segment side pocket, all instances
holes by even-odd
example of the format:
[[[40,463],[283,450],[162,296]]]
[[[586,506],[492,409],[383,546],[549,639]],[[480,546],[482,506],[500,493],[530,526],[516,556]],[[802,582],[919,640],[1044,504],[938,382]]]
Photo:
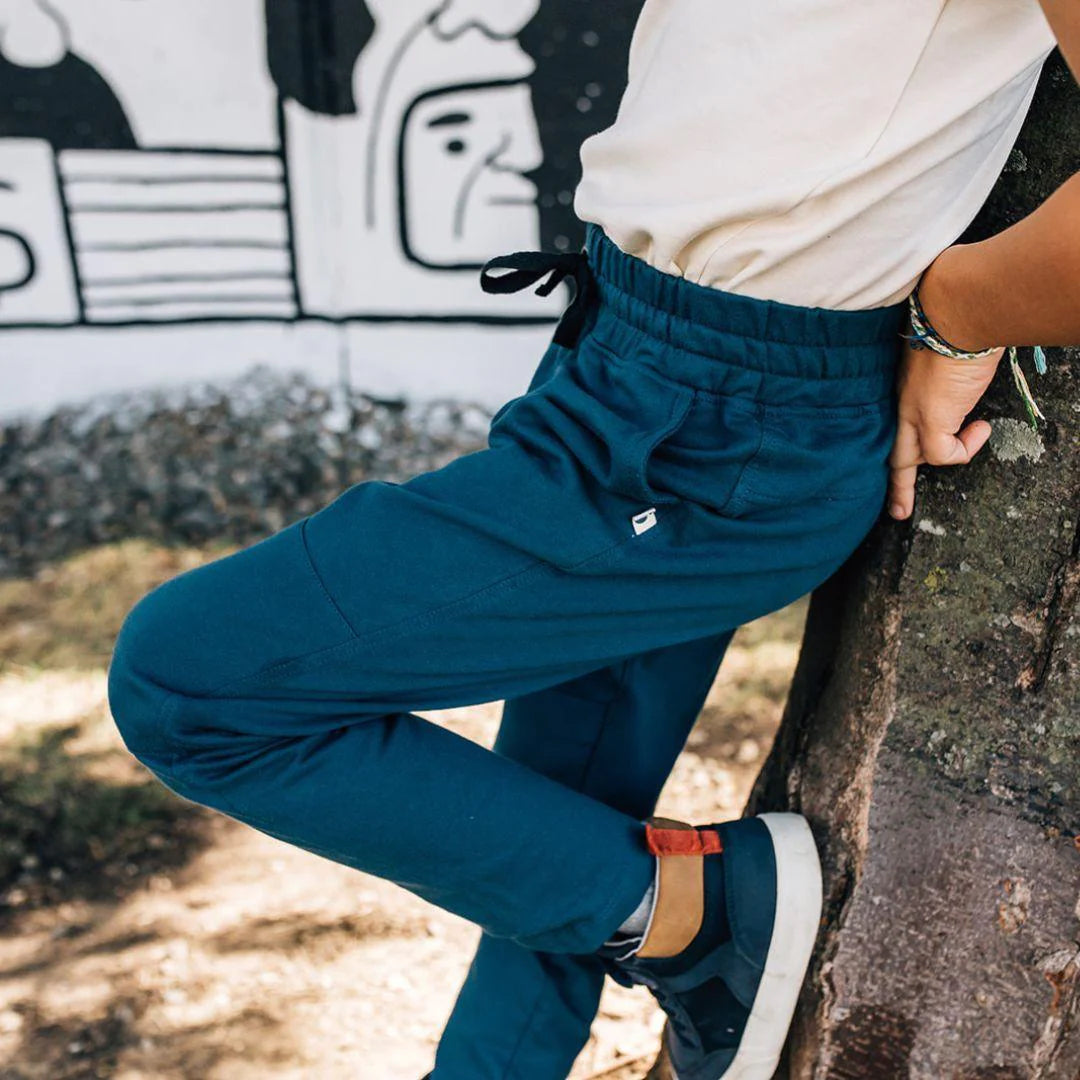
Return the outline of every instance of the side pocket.
[[[583,388],[591,399],[587,423],[606,448],[605,461],[595,463],[598,475],[603,473],[604,484],[609,491],[644,508],[656,503],[674,504],[682,498],[666,481],[661,463],[665,449],[686,425],[698,394],[693,387],[667,378],[636,357],[619,355],[600,339],[593,337],[587,339],[577,358],[576,368]]]
[[[805,410],[776,406],[765,408],[762,439],[757,451],[748,461],[724,511],[726,516],[737,517],[753,513],[792,510],[810,503],[858,506],[882,498],[887,477],[887,461],[895,429],[889,403],[862,405],[844,409]]]
[[[639,462],[635,479],[640,489],[640,496],[646,504],[667,504],[679,502],[679,495],[659,489],[656,479],[655,459],[665,445],[674,440],[686,423],[696,398],[695,391],[681,386],[680,391],[674,398],[671,412],[666,423],[659,428],[648,433],[642,440],[639,447]]]

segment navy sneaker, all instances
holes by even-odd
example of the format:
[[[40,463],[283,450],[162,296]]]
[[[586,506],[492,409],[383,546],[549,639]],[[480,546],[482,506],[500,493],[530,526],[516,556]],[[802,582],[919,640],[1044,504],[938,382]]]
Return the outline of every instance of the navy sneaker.
[[[623,986],[647,985],[667,1015],[663,1051],[676,1080],[770,1080],[775,1073],[818,933],[822,907],[822,876],[817,849],[806,819],[796,813],[769,813],[724,823],[698,827],[691,847],[685,830],[648,829],[650,851],[661,852],[664,834],[674,839],[675,851],[704,853],[705,911],[701,929],[685,950],[670,958],[640,958],[609,944],[597,952],[609,974]]]

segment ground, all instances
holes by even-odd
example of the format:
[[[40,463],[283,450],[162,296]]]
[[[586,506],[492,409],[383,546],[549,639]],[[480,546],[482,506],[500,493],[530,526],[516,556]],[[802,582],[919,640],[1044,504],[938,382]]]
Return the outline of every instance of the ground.
[[[173,795],[127,753],[106,711],[105,667],[122,615],[152,584],[228,550],[166,548],[132,540],[95,549],[43,569],[31,578],[0,581],[0,1080],[269,1080],[418,1080],[426,1071],[477,939],[477,929],[397,887],[304,852]],[[739,630],[703,713],[661,798],[659,813],[698,822],[737,816],[774,734],[798,647],[805,608],[801,604]],[[577,1061],[571,1080],[640,1080],[652,1060],[662,1020],[646,992],[608,985],[590,1042]],[[500,708],[496,703],[426,715],[487,746],[494,738]]]

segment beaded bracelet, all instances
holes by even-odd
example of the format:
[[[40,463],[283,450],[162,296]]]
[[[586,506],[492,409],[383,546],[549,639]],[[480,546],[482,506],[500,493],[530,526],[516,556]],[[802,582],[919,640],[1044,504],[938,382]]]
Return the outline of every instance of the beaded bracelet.
[[[918,282],[909,296],[909,311],[913,334],[904,336],[915,349],[927,348],[952,359],[966,360],[983,358],[1004,347],[998,346],[976,351],[961,350],[947,342],[934,328],[926,316],[919,299]],[[1037,429],[1037,419],[1045,419],[1033,397],[1019,362],[1016,346],[1007,346],[1007,353],[1014,384],[1023,403],[1031,426]],[[1040,375],[1047,371],[1045,353],[1041,346],[1035,345],[1033,349],[1036,370]]]

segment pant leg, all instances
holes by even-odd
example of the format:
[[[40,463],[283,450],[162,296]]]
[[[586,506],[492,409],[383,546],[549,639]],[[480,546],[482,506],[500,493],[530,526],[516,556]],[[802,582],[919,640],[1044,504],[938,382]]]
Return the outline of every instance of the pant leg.
[[[546,565],[539,566],[527,594],[508,589],[502,567],[481,600],[427,604],[383,637],[384,609],[371,612],[381,626],[362,635],[345,626],[335,602],[327,599],[305,550],[304,521],[254,546],[173,579],[141,600],[125,621],[109,670],[109,700],[126,746],[177,793],[322,856],[390,880],[500,936],[555,950],[590,952],[632,910],[653,874],[637,821],[412,713],[519,693],[579,673],[591,664],[543,651],[543,640],[500,648],[525,599],[545,594]],[[359,543],[356,557],[385,582],[390,552]],[[533,601],[541,636],[548,619]],[[401,575],[412,570],[411,558],[399,564]]]
[[[703,705],[733,632],[645,653],[555,687],[506,702],[494,750],[640,819],[648,817]],[[439,1045],[434,1072],[434,1080],[546,1080],[563,1080],[587,1039],[603,986],[604,972],[594,958],[537,952],[484,933]]]
[[[880,452],[886,414],[864,410],[825,431],[809,451],[795,456],[763,437],[764,411],[737,394],[708,394],[654,372],[645,353],[630,353],[617,364],[588,335],[578,351],[565,350],[543,383],[504,409],[489,430],[489,447],[404,483],[360,482],[321,510],[262,542],[167,582],[138,603],[123,626],[110,668],[109,700],[126,745],[177,792],[303,848],[400,884],[425,899],[531,949],[576,954],[593,952],[634,909],[654,872],[638,819],[415,716],[417,710],[520,697],[645,652],[717,634],[790,602],[827,577],[855,547],[879,512],[884,489],[876,486],[840,499],[797,498],[779,484],[818,483],[823,469]]]

